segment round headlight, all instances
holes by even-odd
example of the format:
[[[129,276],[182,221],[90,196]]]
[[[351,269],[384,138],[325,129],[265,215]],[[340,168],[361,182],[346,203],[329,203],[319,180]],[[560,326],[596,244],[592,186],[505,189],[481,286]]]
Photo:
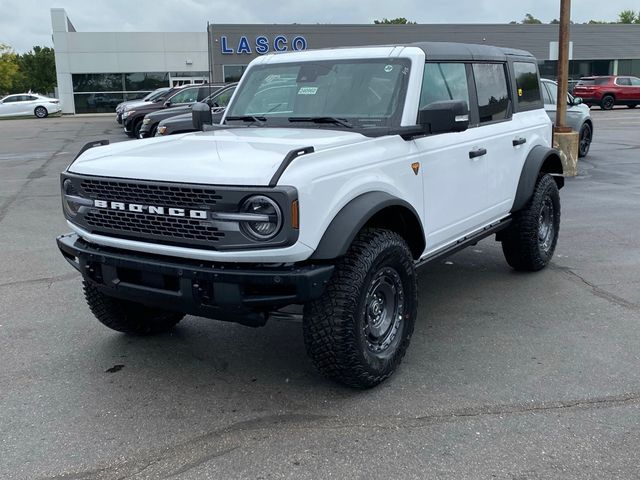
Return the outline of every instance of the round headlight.
[[[268,197],[261,195],[257,195],[249,198],[242,204],[241,211],[245,213],[263,217],[255,221],[248,220],[240,223],[242,231],[251,238],[258,240],[267,240],[276,236],[280,230],[282,223],[282,213],[280,208],[277,203]]]

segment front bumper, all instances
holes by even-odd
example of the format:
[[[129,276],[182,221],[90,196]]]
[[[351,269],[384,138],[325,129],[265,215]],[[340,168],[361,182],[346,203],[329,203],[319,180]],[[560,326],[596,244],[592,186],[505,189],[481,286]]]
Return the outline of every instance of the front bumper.
[[[151,128],[152,130],[152,125],[149,123],[145,124],[143,120],[143,124],[141,126],[139,133],[138,138],[146,138],[150,136]]]
[[[326,264],[291,264],[283,266],[231,263],[216,263],[166,257],[98,246],[87,242],[74,233],[57,237],[58,247],[66,260],[83,275],[84,279],[92,283],[106,295],[204,317],[230,321],[254,326],[263,325],[266,320],[264,313],[293,304],[301,304],[320,297],[331,277],[335,266]]]

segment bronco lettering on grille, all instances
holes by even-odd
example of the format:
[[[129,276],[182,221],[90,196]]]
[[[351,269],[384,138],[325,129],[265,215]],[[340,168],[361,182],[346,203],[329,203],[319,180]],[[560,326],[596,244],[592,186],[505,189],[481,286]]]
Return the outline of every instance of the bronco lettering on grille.
[[[187,217],[197,219],[207,219],[208,215],[206,210],[194,210],[182,208],[172,208],[160,206],[155,206],[120,202],[116,202],[100,200],[94,200],[94,207],[99,208],[104,208],[114,210],[128,211],[136,213],[146,212],[155,215],[164,215],[176,217]]]

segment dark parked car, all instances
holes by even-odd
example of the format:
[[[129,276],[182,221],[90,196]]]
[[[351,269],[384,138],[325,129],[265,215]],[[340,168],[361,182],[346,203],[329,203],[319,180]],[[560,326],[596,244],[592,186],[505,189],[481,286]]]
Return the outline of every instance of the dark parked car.
[[[157,102],[130,107],[126,107],[122,117],[123,119],[124,130],[127,135],[131,137],[137,138],[141,128],[144,117],[149,113],[156,111],[178,106],[188,105],[205,99],[210,94],[210,87],[204,83],[200,85],[182,87],[166,96],[165,102]]]
[[[125,107],[134,105],[142,105],[146,103],[154,102],[163,101],[166,96],[171,92],[172,88],[168,87],[163,87],[155,90],[151,92],[141,99],[131,100],[119,103],[116,108],[116,117],[117,123],[122,124],[122,115],[125,109]]]
[[[159,122],[156,135],[162,136],[192,132],[198,131],[193,125],[191,112],[165,119]],[[208,102],[212,108],[212,119],[214,124],[220,122],[227,106],[235,90],[237,84],[233,84],[225,89],[216,93]]]
[[[137,138],[143,138],[152,137],[156,134],[160,121],[183,114],[190,113],[192,104],[188,104],[152,112],[145,115]],[[211,84],[208,87],[211,94],[201,101],[208,103],[213,107],[220,106],[220,102],[227,104],[235,88],[235,84]]]
[[[626,105],[630,108],[635,108],[640,102],[640,79],[636,77],[626,76],[600,76],[598,77],[586,77],[581,79],[574,89],[574,95],[582,98],[585,104],[589,106],[598,105],[604,110],[610,110],[616,105]]]

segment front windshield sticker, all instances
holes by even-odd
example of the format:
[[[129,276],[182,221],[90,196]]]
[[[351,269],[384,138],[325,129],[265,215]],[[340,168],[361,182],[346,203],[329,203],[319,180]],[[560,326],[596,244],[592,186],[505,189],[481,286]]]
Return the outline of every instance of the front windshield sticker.
[[[392,71],[393,70],[393,66],[391,65],[387,65],[384,67],[384,71],[388,73]]]
[[[318,87],[301,87],[298,91],[298,95],[314,95],[317,93]]]

